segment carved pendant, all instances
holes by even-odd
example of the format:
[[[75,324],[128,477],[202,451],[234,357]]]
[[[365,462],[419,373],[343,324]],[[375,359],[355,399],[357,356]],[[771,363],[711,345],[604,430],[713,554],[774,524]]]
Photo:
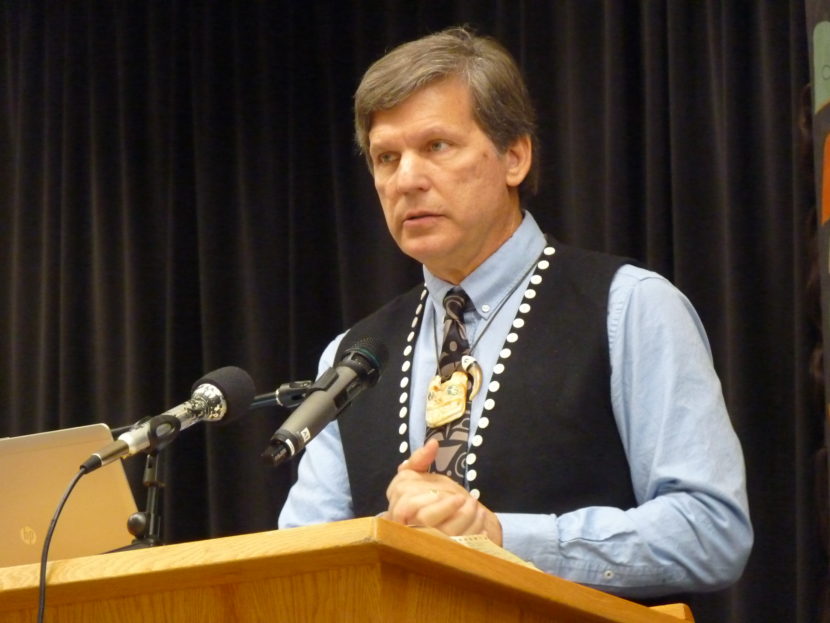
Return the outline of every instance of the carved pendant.
[[[465,355],[461,361],[462,369],[454,371],[447,381],[441,382],[440,375],[434,376],[430,382],[428,392],[426,408],[426,422],[429,427],[436,428],[445,425],[458,419],[464,415],[468,401],[472,401],[481,387],[482,377],[480,366],[472,356]],[[471,392],[468,398],[468,386]]]

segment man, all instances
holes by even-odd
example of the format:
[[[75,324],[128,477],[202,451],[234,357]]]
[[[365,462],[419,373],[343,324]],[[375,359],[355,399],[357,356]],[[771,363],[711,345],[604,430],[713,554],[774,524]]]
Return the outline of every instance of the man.
[[[344,349],[367,335],[386,343],[391,358],[378,385],[357,398],[348,413],[309,444],[279,522],[285,527],[384,513],[391,521],[434,527],[450,535],[481,533],[547,572],[632,598],[725,587],[740,577],[752,544],[741,449],[730,423],[703,329],[689,302],[667,280],[618,258],[570,248],[544,236],[519,199],[536,184],[534,115],[522,78],[511,57],[498,43],[456,28],[400,46],[369,67],[355,95],[356,137],[370,167],[389,231],[404,253],[423,263],[425,285],[402,295],[331,343],[320,360],[321,371],[337,363]]]

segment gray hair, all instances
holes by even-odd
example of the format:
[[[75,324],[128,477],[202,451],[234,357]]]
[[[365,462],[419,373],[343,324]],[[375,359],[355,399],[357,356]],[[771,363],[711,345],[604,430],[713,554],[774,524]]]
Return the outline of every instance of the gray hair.
[[[416,91],[439,80],[458,76],[469,87],[473,104],[473,118],[502,154],[518,139],[526,135],[531,139],[533,151],[532,166],[519,189],[536,193],[538,182],[536,116],[529,94],[517,64],[507,50],[493,38],[474,35],[468,28],[457,27],[449,29],[400,45],[372,64],[365,73],[355,93],[355,139],[360,150],[366,157],[371,170],[372,165],[369,155],[369,137],[373,114],[378,111],[391,109],[401,103]]]

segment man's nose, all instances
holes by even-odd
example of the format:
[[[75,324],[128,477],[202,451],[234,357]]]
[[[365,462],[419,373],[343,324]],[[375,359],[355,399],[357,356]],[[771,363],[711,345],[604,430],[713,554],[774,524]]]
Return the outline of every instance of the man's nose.
[[[406,193],[426,190],[429,186],[429,180],[426,169],[426,164],[420,155],[412,152],[406,152],[401,155],[395,175],[397,188],[399,192]]]

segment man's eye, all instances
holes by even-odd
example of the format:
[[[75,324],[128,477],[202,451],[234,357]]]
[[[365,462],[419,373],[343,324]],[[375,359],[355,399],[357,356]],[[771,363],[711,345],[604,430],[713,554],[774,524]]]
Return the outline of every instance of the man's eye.
[[[376,159],[379,164],[388,164],[393,162],[397,159],[395,153],[386,152],[378,155]]]
[[[434,152],[442,151],[449,147],[448,142],[443,140],[437,140],[430,143],[430,150]]]

